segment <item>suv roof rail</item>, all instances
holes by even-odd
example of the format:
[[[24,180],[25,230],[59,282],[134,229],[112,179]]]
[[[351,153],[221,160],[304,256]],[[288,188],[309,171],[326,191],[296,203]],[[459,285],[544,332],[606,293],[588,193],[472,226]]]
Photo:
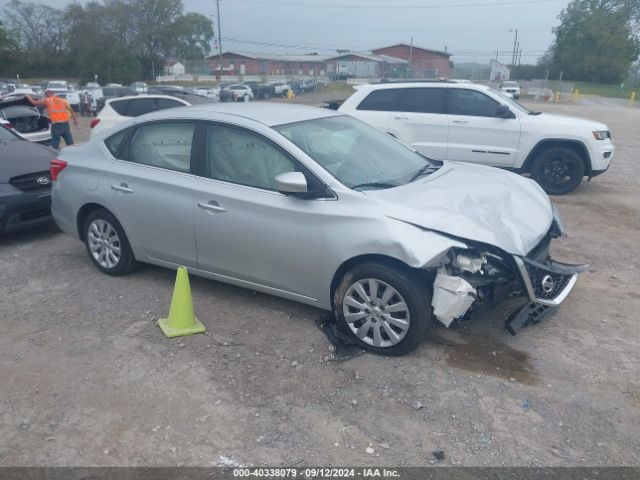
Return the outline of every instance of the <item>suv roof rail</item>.
[[[451,84],[456,82],[446,79],[412,79],[396,80],[382,79],[379,81],[371,84],[379,84],[410,83],[449,83]]]

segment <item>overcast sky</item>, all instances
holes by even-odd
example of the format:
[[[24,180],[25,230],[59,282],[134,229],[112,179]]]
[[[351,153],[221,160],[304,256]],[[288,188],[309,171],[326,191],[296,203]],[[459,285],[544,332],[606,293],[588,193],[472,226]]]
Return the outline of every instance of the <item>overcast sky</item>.
[[[557,17],[570,0],[220,0],[223,50],[271,53],[305,53],[316,50],[319,54],[334,54],[336,48],[364,51],[401,42],[409,43],[412,36],[414,45],[439,50],[448,49],[457,63],[473,61],[487,62],[500,50],[500,60],[509,64],[514,41],[514,30],[518,28],[518,36],[522,50],[522,63],[535,63],[553,41],[552,28],[558,24]],[[186,10],[195,11],[210,16],[215,22],[216,0],[184,0]],[[63,6],[69,2],[62,0],[47,0],[50,6]],[[0,5],[4,7],[8,0],[0,0]]]

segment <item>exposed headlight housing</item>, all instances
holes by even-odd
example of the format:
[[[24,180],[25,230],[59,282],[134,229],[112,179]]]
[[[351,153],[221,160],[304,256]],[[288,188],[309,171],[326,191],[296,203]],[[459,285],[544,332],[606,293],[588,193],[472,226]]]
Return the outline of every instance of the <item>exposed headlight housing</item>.
[[[611,135],[610,131],[604,130],[600,131],[592,131],[593,135],[596,140],[603,140],[610,139]]]

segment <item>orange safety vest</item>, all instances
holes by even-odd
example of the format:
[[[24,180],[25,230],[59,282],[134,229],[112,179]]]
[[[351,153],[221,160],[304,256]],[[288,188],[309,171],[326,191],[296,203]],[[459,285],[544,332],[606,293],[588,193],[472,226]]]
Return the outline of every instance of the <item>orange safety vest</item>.
[[[44,105],[48,112],[49,118],[52,123],[57,123],[68,122],[70,117],[69,110],[69,106],[67,102],[63,99],[56,96],[52,96],[50,97],[45,97],[44,101]]]

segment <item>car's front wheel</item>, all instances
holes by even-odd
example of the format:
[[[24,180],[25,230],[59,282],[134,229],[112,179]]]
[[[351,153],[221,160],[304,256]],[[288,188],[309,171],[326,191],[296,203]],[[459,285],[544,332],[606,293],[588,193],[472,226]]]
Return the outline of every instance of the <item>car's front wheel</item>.
[[[98,269],[107,274],[116,276],[128,274],[135,266],[136,262],[124,230],[113,214],[104,209],[99,209],[88,215],[84,225],[84,237],[87,250],[91,259]]]
[[[580,184],[585,174],[585,167],[581,158],[574,150],[564,147],[556,147],[545,150],[538,155],[534,160],[530,170],[532,178],[549,194],[556,195],[563,195],[571,192]]]
[[[366,263],[357,266],[345,274],[334,292],[334,313],[339,328],[354,340],[361,348],[380,354],[397,356],[405,354],[416,348],[424,337],[432,322],[430,300],[430,293],[426,284],[407,270],[377,263]]]

